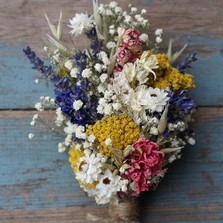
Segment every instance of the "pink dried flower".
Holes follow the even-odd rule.
[[[124,31],[123,34],[123,41],[125,41],[127,39],[139,39],[140,33],[138,30],[134,29],[128,29]]]
[[[130,167],[125,174],[125,177],[130,180],[133,181],[135,187],[134,196],[139,196],[140,193],[144,191],[148,191],[150,188],[150,179],[154,176],[159,174],[163,171],[162,169],[162,165],[164,161],[164,154],[163,152],[159,150],[159,146],[154,142],[151,141],[145,137],[143,137],[136,141],[133,145],[133,150],[131,155],[126,161],[126,162]]]
[[[136,53],[141,52],[142,54],[142,48],[143,42],[140,40],[139,35],[140,37],[140,32],[138,30],[134,29],[127,29],[129,30],[125,30],[125,32],[123,34],[123,44],[127,49],[131,50],[132,53]]]
[[[125,47],[126,46],[121,45],[118,47],[117,62],[118,64],[122,66],[124,66],[124,64],[130,61],[131,61],[131,60],[133,56],[130,50]]]
[[[130,50],[131,52],[135,54],[136,53],[141,55],[143,50],[142,44],[144,44],[139,40],[134,39],[130,39],[127,41],[123,42],[123,44],[125,47],[126,48]]]

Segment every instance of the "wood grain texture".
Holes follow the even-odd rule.
[[[44,11],[46,11],[52,22],[57,22],[59,11],[63,11],[65,26],[65,31],[69,31],[66,23],[77,12],[92,12],[92,3],[88,0],[12,0],[14,1],[0,0],[0,118],[0,223],[38,223],[42,222],[55,223],[89,223],[86,219],[87,212],[106,217],[107,213],[106,206],[97,206],[92,198],[88,198],[76,182],[68,163],[66,154],[58,154],[56,144],[64,139],[60,135],[50,134],[46,128],[32,128],[29,124],[35,112],[29,111],[41,95],[53,95],[52,87],[47,88],[44,83],[39,85],[34,84],[34,80],[37,75],[24,57],[22,48],[29,45],[44,58],[42,51],[42,36],[49,32],[44,16]],[[222,180],[223,158],[223,107],[223,60],[223,23],[222,10],[223,0],[204,0],[200,1],[188,0],[131,0],[132,4],[140,8],[146,8],[148,12],[147,16],[151,25],[149,32],[151,35],[156,28],[163,28],[165,40],[161,50],[165,51],[170,37],[174,37],[174,49],[178,50],[185,42],[190,43],[187,52],[197,52],[199,60],[195,63],[191,72],[195,77],[197,88],[191,91],[193,97],[200,107],[196,117],[195,127],[197,144],[194,148],[189,147],[184,150],[182,159],[171,166],[166,177],[155,192],[145,193],[139,200],[141,208],[141,222],[161,223],[165,222],[176,223],[223,223],[223,184]],[[36,135],[33,141],[28,140],[28,135],[31,131]],[[125,7],[129,4],[128,0],[118,0],[120,4]],[[69,39],[67,35],[63,38],[69,43]],[[99,2],[111,2],[105,0]]]
[[[102,213],[106,215],[106,206],[97,206],[92,198],[88,198],[73,178],[73,175],[68,163],[66,154],[61,154],[57,153],[56,143],[60,141],[60,137],[48,133],[47,130],[41,132],[39,128],[34,128],[35,137],[33,141],[29,141],[27,136],[30,131],[29,121],[30,121],[34,112],[25,111],[0,111],[0,133],[2,140],[0,142],[1,153],[0,160],[1,165],[0,174],[1,178],[0,185],[0,222],[24,222],[48,222],[52,223],[57,222],[86,222],[86,213],[100,214]],[[143,223],[150,222],[222,222],[223,218],[222,214],[223,208],[222,198],[223,194],[222,175],[223,140],[218,133],[223,131],[223,108],[200,108],[196,116],[196,122],[195,126],[197,143],[195,148],[188,147],[184,150],[182,159],[171,166],[166,177],[155,192],[145,193],[140,199],[140,204],[142,208],[141,218]]]
[[[30,45],[35,51],[44,57],[42,53],[42,37],[45,33],[49,33],[47,23],[43,14],[46,10],[53,23],[57,22],[59,9],[63,10],[64,14],[65,27],[65,31],[69,31],[66,22],[77,12],[87,11],[91,13],[92,9],[91,2],[86,0],[82,1],[73,1],[69,0],[59,1],[55,1],[49,0],[45,1],[29,0],[31,1],[19,0],[13,1],[1,0],[1,7],[0,20],[4,21],[0,26],[0,55],[1,59],[0,64],[0,99],[0,108],[4,109],[31,108],[41,95],[52,95],[52,88],[48,88],[44,85],[35,85],[34,80],[37,75],[35,71],[31,70],[31,66],[24,56],[22,50],[26,45]],[[149,33],[154,32],[155,28],[159,27],[164,28],[165,33],[164,36],[163,51],[166,51],[167,43],[170,37],[173,37],[175,41],[174,45],[176,50],[180,49],[187,41],[189,45],[187,52],[198,52],[198,60],[190,71],[194,75],[197,87],[191,94],[199,106],[223,105],[223,77],[222,79],[223,61],[222,55],[223,49],[223,20],[220,16],[215,23],[211,22],[221,10],[220,5],[223,4],[223,0],[214,1],[214,3],[204,0],[200,3],[189,0],[181,1],[181,4],[175,0],[168,0],[144,1],[135,0],[131,3],[140,7],[138,8],[146,7],[148,11],[148,18],[151,24],[151,28]],[[121,5],[126,6],[129,1],[120,1]],[[66,34],[65,39],[69,45],[69,39]],[[213,92],[213,85],[218,90]],[[199,10],[196,9],[199,4]]]

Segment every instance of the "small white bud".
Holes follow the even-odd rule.
[[[34,136],[34,134],[30,133],[28,136],[29,139],[32,140]]]
[[[156,43],[158,43],[158,44],[162,42],[162,38],[158,36],[156,38]]]
[[[64,66],[69,70],[71,70],[73,66],[73,64],[72,60],[69,60],[65,62]]]
[[[186,141],[191,145],[195,145],[195,139],[191,137]]]
[[[107,138],[105,141],[105,145],[110,146],[112,145],[112,141],[111,138]]]
[[[163,33],[163,29],[156,29],[155,34],[157,36],[161,36]]]
[[[83,103],[81,100],[77,100],[73,102],[73,108],[77,111],[82,107]]]
[[[139,38],[141,41],[146,42],[148,39],[148,35],[146,34],[141,34]]]
[[[40,81],[37,77],[37,79],[35,79],[35,83],[38,84],[40,83]]]

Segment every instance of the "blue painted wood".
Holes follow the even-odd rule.
[[[1,116],[0,123],[0,133],[1,137],[0,144],[0,161],[1,165],[0,172],[0,209],[12,210],[15,209],[27,209],[27,210],[44,208],[49,207],[58,207],[74,206],[86,204],[93,205],[95,202],[85,196],[83,190],[76,184],[71,170],[68,163],[68,158],[66,154],[61,154],[57,152],[57,143],[63,140],[62,136],[54,135],[50,135],[50,133],[43,129],[33,128],[29,125],[31,118],[30,113],[24,113],[26,115],[21,115],[23,112],[21,112],[19,117],[18,113],[14,113],[17,117],[13,117],[5,118]],[[35,138],[31,142],[28,138],[28,135],[31,131],[35,134]]]
[[[22,46],[17,46],[1,45],[0,48],[1,65],[0,69],[1,73],[0,80],[0,108],[5,109],[12,109],[33,108],[35,103],[38,102],[40,96],[43,95],[47,96],[48,95],[53,96],[53,87],[51,84],[47,86],[44,80],[40,84],[36,84],[34,81],[38,74],[36,70],[32,70],[28,60],[24,56],[22,50]],[[222,73],[223,69],[223,63],[222,52],[219,51],[207,56],[198,55],[198,61],[194,63],[193,68],[188,71],[194,75],[195,82],[197,87],[191,91],[191,94],[198,105],[202,106],[223,105],[223,77]],[[193,42],[195,38],[194,36],[192,43],[192,45],[199,44],[197,42]],[[213,50],[213,45],[209,49],[207,44],[207,49]],[[211,38],[210,42],[214,42],[215,40]],[[222,45],[223,47],[223,40]]]
[[[106,207],[96,205],[93,199],[87,198],[76,182],[67,160],[67,155],[57,153],[57,143],[63,139],[50,133],[43,129],[34,129],[28,125],[34,113],[25,111],[10,112],[9,109],[24,109],[31,108],[41,95],[53,95],[53,88],[48,88],[43,84],[37,85],[33,82],[37,75],[23,55],[22,48],[28,44],[39,53],[42,35],[47,32],[47,25],[43,15],[43,8],[47,9],[50,18],[56,23],[58,15],[58,8],[62,8],[66,22],[76,12],[91,12],[91,6],[88,0],[79,1],[67,0],[26,1],[18,0],[10,1],[2,0],[0,18],[2,22],[0,36],[0,108],[8,111],[0,111],[0,222],[33,223],[54,223],[58,222],[69,223],[86,223],[86,216],[88,212],[106,216],[108,213]],[[179,3],[175,0],[146,0],[142,1],[132,0],[132,4],[147,9],[151,25],[150,33],[154,32],[155,28],[163,28],[165,41],[163,47],[165,51],[170,37],[175,38],[174,50],[179,49],[185,42],[189,42],[188,52],[197,52],[199,60],[195,63],[191,72],[195,77],[197,88],[190,92],[199,106],[213,106],[209,108],[200,108],[196,116],[196,137],[197,143],[195,147],[186,149],[182,159],[171,166],[166,177],[155,192],[146,193],[140,199],[142,222],[199,223],[223,222],[223,203],[221,199],[223,195],[222,169],[223,165],[222,135],[223,129],[223,109],[216,107],[222,106],[223,80],[222,72],[223,68],[222,58],[223,46],[223,20],[221,16],[223,0],[213,1],[205,0],[201,1],[183,0]],[[37,135],[34,140],[30,142],[27,136],[29,132],[33,132]],[[123,5],[127,5],[128,1],[118,1]]]
[[[33,112],[0,112],[0,134],[2,139],[0,142],[1,153],[0,160],[1,165],[0,172],[1,179],[0,184],[0,209],[7,211],[17,209],[33,210],[40,211],[45,209],[73,207],[97,207],[93,199],[87,198],[82,190],[75,181],[71,170],[67,161],[67,155],[57,153],[57,144],[62,138],[48,133],[47,130],[33,128],[35,136],[34,141],[29,141],[27,136],[31,129],[29,125]],[[197,143],[194,148],[185,148],[182,159],[171,166],[166,177],[155,192],[146,193],[139,199],[142,206],[142,222],[147,222],[148,218],[153,222],[163,222],[165,218],[170,222],[205,222],[211,223],[215,219],[221,222],[223,218],[222,214],[223,208],[222,195],[223,197],[222,175],[223,161],[222,163],[223,151],[222,149],[223,141],[222,137],[219,137],[219,132],[223,132],[223,108],[200,108],[196,117],[196,135]],[[187,219],[190,219],[184,221],[182,215]],[[185,217],[185,211],[188,213]],[[212,206],[211,210],[207,209]]]
[[[10,46],[10,45],[1,44],[0,47],[0,59],[1,57],[0,66],[0,109],[14,109],[33,108],[35,103],[38,102],[40,95],[46,95],[53,96],[53,88],[47,86],[45,81],[42,82],[42,84],[37,84],[33,81],[39,76],[36,71],[31,69],[31,66],[28,61],[25,57],[22,50],[26,45],[14,45]]]

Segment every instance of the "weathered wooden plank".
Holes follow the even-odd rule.
[[[24,56],[22,50],[21,46],[14,47],[7,45],[0,45],[0,49],[1,65],[0,69],[1,73],[0,78],[0,108],[5,109],[28,108],[32,108],[41,95],[48,95],[53,96],[53,85],[47,86],[44,80],[41,84],[35,84],[34,80],[38,76],[37,72],[31,69],[31,66]],[[219,52],[207,57],[201,58],[195,63],[193,69],[191,69],[191,73],[193,73],[197,87],[190,92],[198,105],[206,106],[215,105],[223,105],[223,78],[222,74],[223,66],[221,53]],[[223,47],[223,40],[222,45]]]
[[[105,207],[101,206],[97,207],[93,199],[87,198],[74,179],[65,154],[61,154],[57,153],[56,144],[60,141],[60,137],[47,133],[47,130],[39,129],[33,131],[36,135],[35,139],[30,142],[27,137],[28,133],[32,131],[29,123],[34,112],[20,112],[0,111],[0,133],[1,137],[0,146],[1,155],[0,160],[1,165],[0,172],[1,179],[0,184],[0,222],[47,222],[51,223],[56,222],[88,222],[83,220],[86,212],[95,213],[106,213]],[[196,135],[197,143],[195,148],[187,148],[184,152],[182,159],[171,166],[166,177],[155,192],[145,193],[140,200],[140,204],[142,208],[142,222],[209,222],[222,222],[223,204],[222,200],[223,192],[222,180],[223,156],[223,140],[221,136],[223,129],[223,108],[200,108],[196,116]]]
[[[92,12],[92,7],[88,0],[80,1],[65,0],[63,1],[54,1],[50,0],[44,1],[31,1],[17,0],[12,2],[5,0],[1,0],[1,7],[0,20],[3,21],[0,26],[0,55],[1,59],[0,66],[0,98],[0,109],[30,108],[38,100],[39,96],[46,94],[53,95],[53,89],[46,89],[44,85],[35,86],[34,81],[36,74],[31,68],[28,62],[24,57],[22,52],[22,48],[29,44],[38,52],[42,51],[42,37],[44,33],[48,33],[48,28],[43,13],[44,8],[53,22],[57,22],[59,9],[63,10],[64,14],[64,21],[68,21],[76,12]],[[221,72],[223,69],[222,57],[223,35],[223,17],[214,18],[221,13],[221,8],[223,0],[213,1],[204,0],[200,2],[189,0],[183,0],[180,4],[175,0],[167,1],[159,0],[151,1],[133,0],[131,5],[136,5],[140,8],[145,7],[148,11],[148,18],[151,24],[150,34],[158,27],[163,28],[165,33],[163,49],[165,48],[170,37],[175,38],[175,50],[179,49],[185,42],[189,42],[188,52],[197,51],[199,60],[191,71],[195,77],[197,88],[191,92],[199,106],[223,105],[223,78]],[[119,1],[120,4],[126,7],[128,3],[127,1]],[[68,44],[70,43],[69,38],[65,37]],[[68,31],[66,24],[64,28]],[[110,1],[100,1],[104,3]]]
[[[38,77],[37,72],[31,69],[31,66],[26,59],[22,51],[22,46],[11,46],[3,44],[4,45],[0,45],[0,79],[0,109],[33,108],[35,103],[38,102],[40,95],[48,95],[53,96],[53,87],[46,87],[45,81],[41,84],[37,84],[34,82],[36,77]]]
[[[100,216],[101,218],[105,218],[109,215],[106,207],[72,207],[53,209],[47,209],[36,211],[18,210],[10,211],[0,210],[0,218],[1,222],[6,223],[10,223],[14,222],[19,223],[62,223],[92,223],[92,221],[88,220],[87,217],[88,214],[92,214],[96,216]],[[165,222],[174,223],[195,223],[199,222],[206,223],[221,223],[223,219],[222,213],[223,211],[223,206],[221,205],[191,206],[178,207],[166,206],[159,207],[161,206],[150,205],[149,207],[143,207],[141,214],[141,222],[150,223],[148,222],[157,223]],[[99,223],[102,221],[97,221]]]

